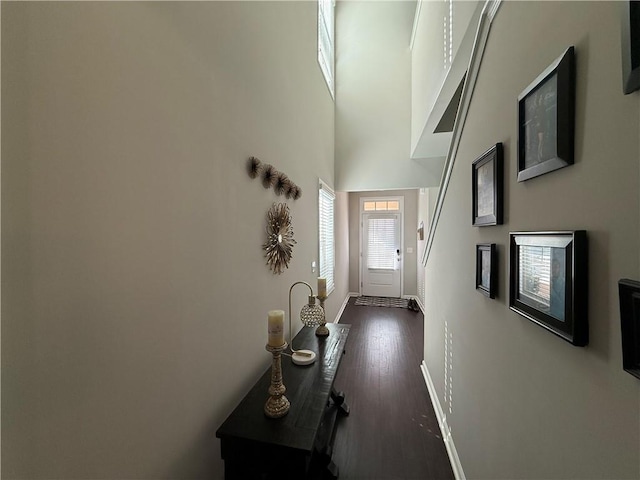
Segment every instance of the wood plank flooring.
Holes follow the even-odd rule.
[[[339,480],[434,479],[453,479],[454,477],[420,367],[423,356],[423,314],[408,309],[356,306],[354,297],[349,300],[339,322],[351,325],[346,351],[334,384],[336,389],[344,391],[351,413],[338,422],[333,452],[333,462],[339,466]]]

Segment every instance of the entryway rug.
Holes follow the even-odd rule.
[[[357,306],[366,306],[389,307],[408,308],[408,304],[409,300],[400,298],[377,297],[369,296],[361,296],[356,299],[355,304]]]

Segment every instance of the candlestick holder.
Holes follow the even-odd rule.
[[[284,395],[286,388],[282,380],[281,353],[287,348],[288,344],[286,342],[277,348],[267,344],[265,349],[270,352],[273,356],[271,372],[271,384],[268,389],[269,397],[266,402],[264,408],[265,415],[271,418],[278,418],[287,414],[290,407],[290,402]]]
[[[317,328],[315,332],[315,335],[320,337],[324,337],[329,335],[329,331],[327,327],[326,326],[326,316],[323,316],[322,322]],[[324,304],[327,297],[318,295],[317,298],[319,300],[321,308],[322,308],[324,312]]]

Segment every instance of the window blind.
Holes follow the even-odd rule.
[[[321,181],[319,187],[319,277],[326,278],[327,290],[328,295],[335,289],[334,279],[335,259],[334,220],[334,213],[335,193]]]
[[[395,258],[396,258],[396,218],[371,218],[368,220],[367,239],[367,269],[380,269],[393,270],[396,266]]]

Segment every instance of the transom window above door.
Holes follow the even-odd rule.
[[[377,200],[373,201],[363,201],[363,211],[400,211],[400,202],[397,200]]]

